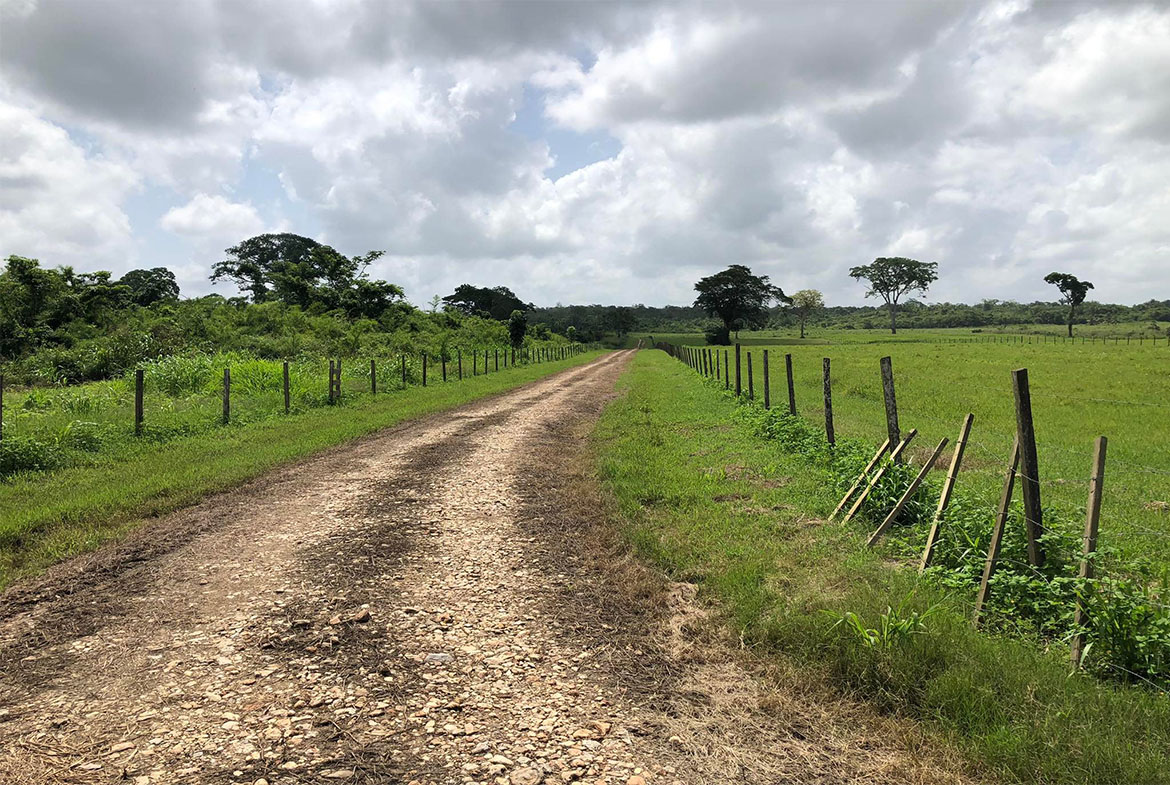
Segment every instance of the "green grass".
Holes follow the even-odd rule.
[[[602,475],[632,542],[676,579],[696,582],[725,608],[729,622],[750,646],[788,657],[844,691],[858,694],[887,710],[913,716],[941,732],[967,753],[980,777],[1026,782],[1170,782],[1170,703],[1163,692],[1115,685],[1069,671],[1065,646],[978,633],[968,624],[964,604],[912,571],[887,566],[888,553],[863,548],[864,528],[821,522],[836,502],[837,478],[824,466],[761,438],[738,404],[661,352],[640,352],[622,383],[625,395],[609,406],[596,430]],[[928,614],[917,632],[910,614]],[[876,643],[864,630],[879,630]]]
[[[437,372],[426,387],[396,388],[397,379],[386,380],[377,396],[359,392],[363,385],[351,379],[341,406],[297,406],[289,416],[283,415],[279,394],[261,392],[239,398],[231,426],[218,425],[218,410],[212,412],[206,401],[177,402],[148,409],[147,423],[187,423],[189,429],[177,428],[158,438],[130,436],[131,416],[120,381],[48,393],[53,396],[89,396],[98,402],[80,413],[62,408],[62,398],[46,409],[29,409],[50,422],[20,422],[4,438],[12,443],[20,433],[54,431],[71,417],[101,419],[102,431],[115,431],[97,452],[71,460],[63,469],[18,474],[0,483],[0,587],[60,560],[95,548],[146,518],[197,502],[207,494],[227,489],[273,468],[414,417],[448,409],[480,397],[505,391],[549,374],[596,359],[598,352],[589,352],[567,360],[509,368],[457,382],[437,383]]]

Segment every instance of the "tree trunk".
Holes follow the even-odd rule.
[[[1073,326],[1074,314],[1075,306],[1070,306],[1067,328],[1068,328],[1068,337],[1071,338],[1073,337]]]
[[[891,330],[892,334],[896,334],[897,330],[896,321],[896,304],[892,302],[889,303],[889,307],[891,323]]]
[[[803,319],[800,322],[800,338],[803,339],[805,338],[805,323]]]

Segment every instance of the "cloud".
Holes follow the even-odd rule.
[[[0,202],[2,236],[53,260],[112,258],[128,247],[187,269],[192,294],[222,248],[272,226],[314,235],[347,253],[386,250],[374,274],[404,283],[420,302],[459,283],[506,284],[535,301],[689,302],[693,280],[730,263],[747,263],[788,289],[820,288],[831,302],[861,302],[863,291],[845,272],[881,254],[902,253],[941,263],[932,299],[1049,297],[1041,276],[1058,267],[1094,278],[1101,299],[1139,301],[1165,286],[1167,182],[1170,177],[1170,9],[1156,5],[1025,2],[904,4],[375,2],[371,0],[305,0],[291,6],[266,0],[196,0],[163,10],[127,0],[26,0],[3,5],[0,88],[4,153],[16,157]],[[556,146],[596,138],[613,139],[613,155],[566,174],[553,168]],[[125,208],[141,186],[160,199],[154,212]]]

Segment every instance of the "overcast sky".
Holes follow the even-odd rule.
[[[889,254],[939,262],[941,276],[926,300],[1055,299],[1041,277],[1055,269],[1093,280],[1096,300],[1132,303],[1170,295],[1170,3],[748,3],[386,2],[379,0],[0,0],[0,256],[14,253],[85,270],[169,266],[187,295],[235,291],[206,277],[227,246],[263,231],[291,231],[327,242],[346,254],[386,250],[371,274],[403,285],[418,305],[463,283],[506,285],[535,303],[690,304],[694,280],[736,262],[770,276],[787,291],[820,288],[830,304],[862,303],[863,287],[847,277],[847,268]]]

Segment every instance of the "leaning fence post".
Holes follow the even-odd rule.
[[[1017,435],[1020,447],[1021,481],[1024,502],[1025,522],[1025,531],[1027,538],[1027,552],[1029,563],[1038,567],[1043,565],[1045,557],[1040,539],[1044,533],[1042,517],[1038,461],[1033,422],[1027,369],[1012,370],[1012,376],[1017,422]]]
[[[892,509],[867,541],[866,545],[871,548],[885,531],[893,524],[897,517],[916,491],[931,469],[948,442],[948,438],[944,437]]]
[[[230,423],[230,368],[225,366],[223,378],[222,407],[222,420],[224,424]]]
[[[992,532],[980,585],[976,599],[971,624],[977,628],[982,610],[989,595],[990,581],[994,573],[1010,508],[1016,474],[1020,457],[1020,445],[1018,435],[1013,444],[1009,466],[1002,491],[1001,498]]]
[[[956,482],[968,437],[972,426],[974,415],[970,412],[964,418],[955,447],[948,473],[943,485],[938,504],[935,512],[921,559],[919,571],[921,573],[928,567],[933,559],[939,533],[942,517],[949,503]]]
[[[769,361],[769,353],[767,349],[763,349],[763,369],[764,408],[767,410],[770,409],[770,384]]]
[[[288,414],[290,410],[290,386],[289,365],[288,361],[283,361],[283,387],[284,409],[286,414]]]
[[[1095,442],[1089,495],[1083,539],[1082,558],[1079,571],[1081,586],[1077,596],[1073,622],[1078,631],[1074,634],[1071,644],[1071,660],[1073,668],[1079,668],[1083,654],[1084,638],[1084,626],[1087,619],[1085,593],[1089,592],[1089,582],[1094,576],[1094,567],[1093,560],[1096,548],[1100,510],[1101,506],[1107,446],[1107,437],[1099,436]]]
[[[371,394],[377,394],[377,388],[376,361],[371,357],[370,364]]]
[[[869,481],[866,487],[851,507],[843,520],[846,524],[851,521],[887,470],[890,465],[899,462],[901,455],[916,435],[916,429],[911,429],[890,453],[890,463],[882,466]]]
[[[136,436],[141,435],[143,423],[143,404],[144,382],[144,369],[136,369],[135,374],[135,393],[134,416],[134,431]]]
[[[794,384],[792,356],[790,353],[785,355],[789,405],[789,411],[790,415],[795,416],[797,412],[796,408]]]
[[[888,434],[892,443],[897,443],[900,433],[892,368],[892,360],[890,356],[880,358],[880,365]]]
[[[830,370],[831,366],[829,357],[823,358],[823,395],[826,439],[830,446],[835,446],[835,435],[833,417],[831,377]]]
[[[853,495],[861,485],[863,481],[867,480],[869,474],[877,464],[890,446],[888,438],[880,447],[852,485],[847,491],[833,511],[826,520],[831,520],[843,509]]]

